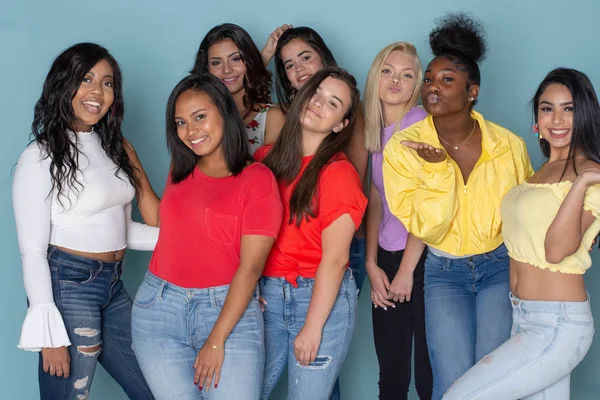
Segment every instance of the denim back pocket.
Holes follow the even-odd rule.
[[[207,207],[205,214],[205,221],[208,237],[216,242],[227,245],[234,244],[239,240],[238,235],[238,216],[223,214]]]
[[[152,307],[155,302],[161,297],[165,282],[163,281],[160,285],[150,284],[144,281],[139,288],[134,299],[134,306],[142,308],[148,308]]]

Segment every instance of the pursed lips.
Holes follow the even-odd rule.
[[[425,97],[427,102],[431,104],[435,104],[439,102],[440,100],[440,96],[432,92],[430,93],[428,93]]]

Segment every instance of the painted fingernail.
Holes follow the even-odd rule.
[[[203,386],[199,386],[199,389],[200,391],[203,390]]]
[[[387,307],[384,307],[384,310],[387,311]]]
[[[215,384],[214,387],[216,390],[218,386],[218,384]]]
[[[198,385],[198,382],[196,381],[193,382],[195,383],[193,384]]]

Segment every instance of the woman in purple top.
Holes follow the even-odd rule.
[[[390,212],[384,193],[382,170],[382,150],[393,134],[425,118],[428,113],[416,107],[422,80],[422,68],[415,48],[411,43],[399,42],[385,47],[375,58],[368,75],[365,91],[365,127],[366,138],[365,147],[372,152],[372,177],[367,215],[366,268],[371,282],[372,314],[375,345],[380,368],[379,399],[407,399],[411,376],[411,362],[413,335],[415,346],[415,381],[419,399],[430,399],[432,392],[432,378],[428,355],[425,332],[423,284],[425,255],[423,251],[424,245],[416,238],[409,234],[400,221]]]

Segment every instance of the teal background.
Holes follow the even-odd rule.
[[[352,71],[363,88],[370,64],[380,48],[394,41],[409,41],[415,43],[425,66],[431,59],[426,38],[437,17],[450,10],[467,10],[484,22],[488,32],[489,53],[482,65],[482,86],[478,110],[490,120],[502,124],[526,139],[533,162],[538,165],[542,158],[531,132],[531,115],[527,103],[544,75],[555,66],[566,66],[583,70],[600,89],[599,54],[596,39],[597,17],[600,13],[600,3],[595,1],[521,0],[431,0],[427,2],[388,0],[368,1],[304,0],[300,2],[232,0],[228,1],[154,0],[53,1],[3,0],[0,5],[0,129],[2,140],[0,147],[0,252],[2,256],[2,278],[0,282],[0,399],[34,399],[38,397],[37,374],[37,354],[23,352],[16,347],[27,308],[11,204],[11,183],[14,164],[27,143],[34,105],[52,61],[65,48],[77,42],[92,41],[106,46],[122,66],[125,83],[126,117],[123,131],[136,148],[154,187],[160,193],[163,189],[169,161],[164,139],[164,109],[169,92],[191,67],[200,40],[211,27],[221,22],[234,22],[246,28],[261,48],[273,28],[285,23],[312,26],[322,35],[341,65]],[[360,300],[360,311],[354,342],[341,375],[344,400],[377,399],[378,367],[373,345],[368,283]],[[596,399],[600,384],[600,343],[598,339],[583,362],[572,376],[572,399]],[[124,279],[130,294],[134,295],[149,261],[149,253],[128,252]],[[100,366],[93,382],[92,399],[126,399],[125,395]],[[600,311],[600,273],[593,267],[585,276],[594,311]],[[281,386],[273,398],[284,399],[285,392]],[[599,261],[598,250],[593,250],[594,263]]]

